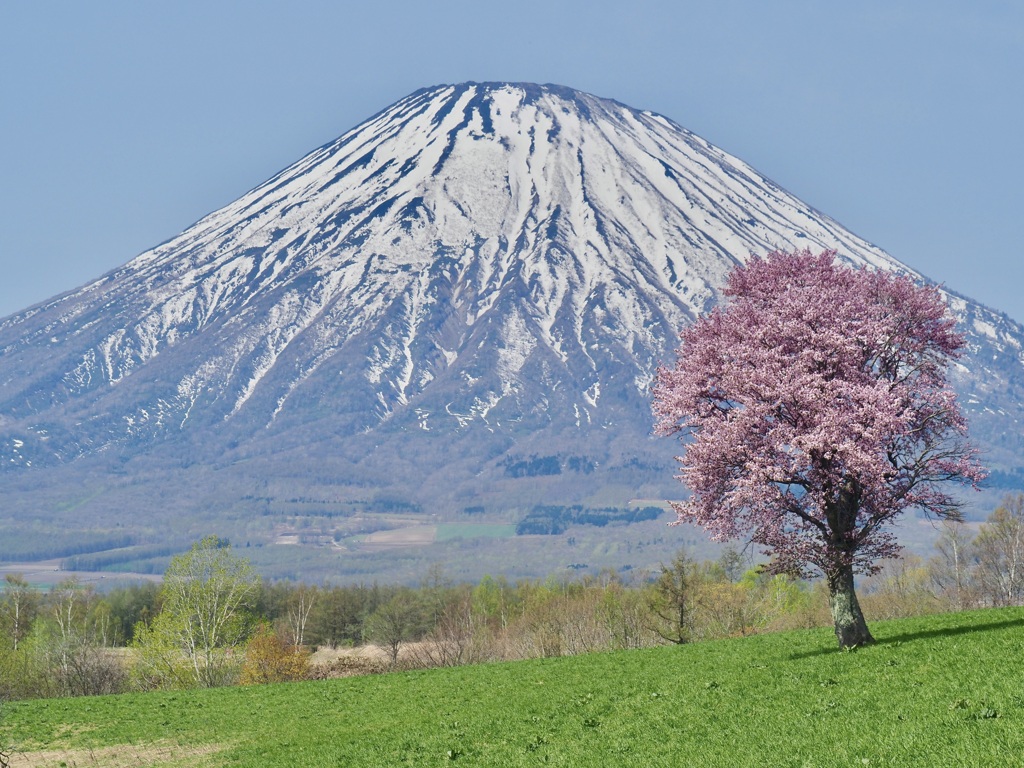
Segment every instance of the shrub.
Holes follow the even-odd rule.
[[[249,685],[303,680],[310,678],[310,653],[305,649],[288,643],[276,634],[268,624],[262,624],[248,644],[239,680],[241,685]]]

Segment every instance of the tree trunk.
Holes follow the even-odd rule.
[[[829,590],[830,607],[834,623],[836,636],[841,649],[853,648],[874,643],[874,639],[869,631],[858,601],[854,586],[853,565],[837,565],[835,571],[827,575]]]

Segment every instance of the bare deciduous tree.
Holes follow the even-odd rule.
[[[287,614],[288,627],[291,635],[291,644],[296,647],[304,647],[305,632],[309,617],[318,595],[318,589],[314,586],[303,585],[298,586],[288,603]]]
[[[986,600],[994,606],[1008,606],[1020,604],[1024,599],[1024,492],[1006,497],[989,517],[974,540],[973,549],[977,563],[976,568],[977,581]]]
[[[6,574],[2,598],[0,602],[0,631],[9,636],[14,651],[18,650],[19,645],[28,634],[38,609],[38,599],[26,580],[19,574]]]
[[[381,646],[388,654],[391,667],[396,667],[401,646],[405,643],[415,638],[422,629],[423,620],[421,608],[411,590],[401,590],[385,603],[377,608],[366,620],[365,631],[369,639]]]
[[[971,549],[972,537],[962,522],[947,520],[942,522],[941,533],[935,545],[937,552],[928,562],[928,570],[932,582],[939,592],[947,598],[954,609],[963,610],[973,602]]]

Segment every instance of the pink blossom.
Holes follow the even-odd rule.
[[[735,269],[727,282],[725,303],[682,332],[675,366],[660,368],[653,389],[657,432],[680,435],[685,447],[679,478],[691,491],[689,500],[673,504],[680,521],[702,525],[719,540],[747,536],[767,549],[777,570],[804,572],[812,565],[827,575],[846,568],[873,573],[877,559],[895,555],[900,550],[887,524],[904,511],[915,508],[942,518],[958,518],[959,505],[944,488],[946,480],[975,486],[985,475],[967,438],[966,424],[946,379],[946,366],[964,346],[938,290],[889,273],[849,268],[836,263],[834,251],[775,252]]]

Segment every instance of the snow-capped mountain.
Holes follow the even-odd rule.
[[[9,472],[102,459],[121,464],[143,454],[167,473],[198,464],[238,473],[239,462],[250,463],[271,504],[295,496],[312,475],[343,499],[384,495],[398,503],[458,511],[482,498],[499,507],[515,506],[536,492],[578,502],[604,483],[625,497],[670,486],[672,467],[643,457],[670,456],[673,448],[651,442],[647,388],[658,362],[670,356],[678,329],[714,304],[727,271],[750,255],[778,248],[832,248],[852,264],[910,272],[906,266],[789,194],[742,162],[663,116],[554,85],[470,83],[426,88],[396,103],[175,237],[88,285],[0,321],[0,465]],[[1019,448],[1023,330],[1004,316],[951,293],[951,304],[971,339],[972,351],[959,370],[965,401],[995,456]],[[551,483],[510,488],[511,466],[556,456]]]

